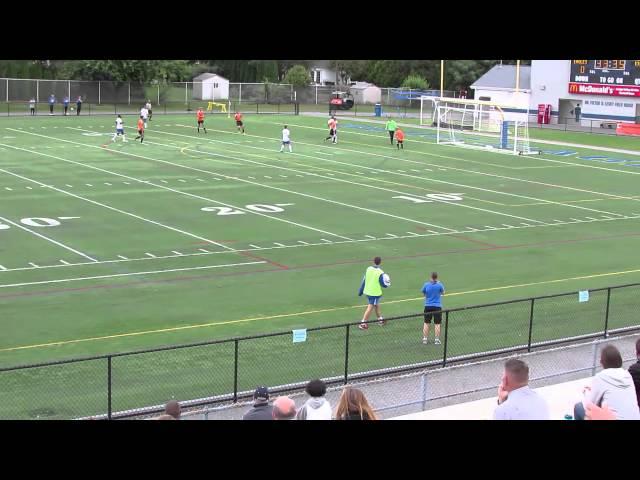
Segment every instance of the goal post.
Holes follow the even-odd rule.
[[[528,112],[516,107],[492,102],[450,98],[439,98],[435,100],[431,123],[436,129],[436,144],[448,145],[487,150],[518,155],[538,154],[540,152],[531,148],[529,140],[528,123]],[[421,124],[425,124],[427,120],[426,109],[421,108]]]

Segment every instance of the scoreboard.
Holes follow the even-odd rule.
[[[569,93],[616,96],[640,97],[640,60],[571,60],[571,77],[569,83]]]

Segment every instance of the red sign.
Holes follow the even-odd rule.
[[[330,103],[334,105],[342,105],[343,101],[342,99],[338,98],[332,98],[331,100],[330,98]]]
[[[640,86],[624,85],[613,85],[584,83],[579,83],[569,82],[569,93],[578,94],[604,95],[613,96],[640,97]]]

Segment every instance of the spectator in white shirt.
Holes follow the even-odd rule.
[[[498,388],[498,406],[494,413],[494,419],[499,420],[549,420],[549,409],[545,400],[537,393],[528,386],[529,380],[529,369],[526,363],[521,360],[515,359],[510,359],[505,364],[504,372],[501,384]]]
[[[579,420],[585,419],[585,406],[592,404],[601,407],[605,402],[618,420],[640,420],[640,413],[633,380],[629,372],[622,367],[623,363],[622,357],[618,349],[612,345],[607,345],[602,349],[600,360],[603,370],[594,377],[590,386],[585,387],[583,401],[576,404],[574,408],[574,419]]]

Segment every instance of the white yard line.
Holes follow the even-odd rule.
[[[472,232],[466,231],[442,232],[432,231],[430,233],[420,234],[413,232],[406,232],[407,235],[394,238],[390,237],[375,237],[367,234],[364,239],[335,241],[328,243],[326,239],[322,242],[310,243],[302,241],[297,242],[301,244],[286,245],[273,247],[263,247],[253,244],[249,244],[250,249],[239,249],[232,251],[217,251],[205,253],[198,253],[182,254],[176,251],[172,251],[175,255],[156,256],[155,258],[146,257],[130,258],[120,255],[116,255],[122,260],[108,260],[96,262],[90,262],[72,263],[65,265],[56,265],[38,266],[39,269],[57,268],[69,266],[81,266],[143,261],[150,261],[195,256],[202,256],[245,252],[249,252],[257,250],[275,250],[285,248],[298,248],[313,247],[342,244],[347,244],[380,241],[398,240],[439,236],[445,236]],[[507,226],[505,223],[503,227],[495,226],[485,226],[484,229],[475,229],[475,233],[530,228],[538,228],[569,225],[580,223],[593,223],[583,220],[571,219],[575,221],[565,221],[561,223],[540,225],[518,226]],[[640,219],[640,213],[634,217],[603,219],[597,222],[628,220],[636,220]],[[12,272],[16,271],[33,270],[33,267],[21,267],[17,268],[5,269],[0,268],[0,271]]]
[[[432,201],[451,205],[462,208],[466,208],[528,221],[544,224],[545,222],[538,220],[491,210],[455,202],[438,199],[432,199]],[[363,184],[347,180],[323,175],[306,171],[302,171],[308,175],[352,184],[406,195],[415,195],[415,194],[367,184]],[[219,154],[212,152],[206,152],[200,151],[200,153],[208,153],[213,156],[220,156],[227,158],[274,168],[297,172],[302,172],[295,169],[239,158],[226,154]],[[345,165],[352,167],[354,165],[347,163],[294,152],[293,155],[320,160],[327,162]],[[396,172],[358,165],[361,168],[382,173],[390,173],[415,178],[415,176],[410,174],[401,174]],[[486,189],[432,179],[426,179],[431,181],[479,190],[490,191]],[[207,143],[217,144],[216,143],[238,146],[237,144],[218,140],[208,140]],[[177,134],[170,132],[159,131],[156,133],[161,133],[169,135],[176,135],[189,138],[193,138],[189,135]],[[245,146],[245,148],[255,149],[272,152],[272,150],[260,147]],[[517,196],[516,194],[510,194],[503,192],[492,192],[506,195]],[[535,201],[540,201],[554,203],[554,202],[536,198]],[[387,158],[396,158],[383,155],[370,154]],[[232,153],[243,155],[244,152],[230,151]],[[449,228],[431,224],[429,225],[440,228]],[[345,176],[345,172],[339,171],[337,172]],[[369,154],[366,152],[358,152],[356,153]],[[268,188],[276,188],[278,187],[265,186]],[[263,156],[263,158],[271,159],[272,158]],[[166,144],[158,144],[160,145],[167,146]],[[534,197],[527,197],[530,199]],[[610,213],[614,215],[619,214]]]
[[[31,282],[27,282],[10,284],[0,284],[0,288],[18,287],[25,286],[49,284],[101,279],[120,277],[157,274],[184,271],[200,270],[205,269],[242,266],[260,264],[268,263],[265,261],[256,261],[254,262],[250,262],[230,264],[212,265],[204,266],[150,271],[104,275],[51,280]]]
[[[7,219],[3,217],[0,217],[0,220],[7,224],[13,225],[14,226],[40,238],[56,245],[74,253],[81,256],[94,262],[98,262],[98,260],[84,253],[66,245],[53,239],[32,230],[24,226]]]
[[[350,238],[313,227],[288,220],[246,209],[222,202],[217,201],[210,198],[178,190],[126,175],[114,172],[101,168],[56,156],[42,153],[25,150],[25,151],[36,154],[50,157],[62,161],[121,177],[144,184],[148,186],[152,186],[190,197],[225,206],[263,217],[293,225],[310,230],[348,240]],[[121,212],[180,232],[219,246],[228,250],[233,251],[234,249],[220,243],[179,230],[172,227],[166,226],[152,220],[144,219],[128,212],[120,211]],[[152,159],[152,158],[126,152],[119,152],[119,153],[144,159],[159,162],[180,166],[167,161]],[[27,132],[17,131],[30,135],[35,135],[69,143],[76,144],[77,142]],[[101,205],[111,209],[118,210],[112,207],[88,199],[84,200]],[[181,166],[209,174],[215,175],[214,173],[204,170]],[[59,189],[60,191],[79,198],[84,198]],[[84,146],[97,148],[102,150],[102,148],[91,145],[79,144]],[[18,147],[10,147],[19,150],[24,150]],[[10,172],[6,172],[13,175],[17,175]]]

